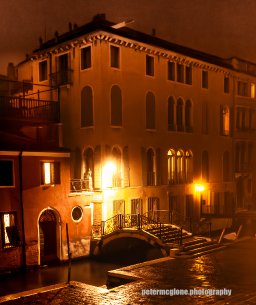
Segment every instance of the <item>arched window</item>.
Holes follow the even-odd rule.
[[[122,126],[122,95],[121,90],[118,85],[114,85],[111,89],[111,125],[114,126]]]
[[[178,150],[176,156],[176,169],[177,179],[177,183],[183,183],[184,179],[184,154],[182,150]]]
[[[177,102],[176,109],[176,117],[177,129],[178,131],[182,131],[184,130],[183,123],[183,100],[179,98]]]
[[[168,130],[171,131],[175,130],[175,111],[174,106],[175,108],[175,102],[173,97],[169,97],[168,102]]]
[[[118,147],[114,147],[112,150],[112,155],[113,161],[115,165],[115,170],[113,174],[113,181],[112,183],[113,187],[121,187],[122,185],[122,155],[121,151]]]
[[[192,104],[190,100],[187,100],[185,106],[185,128],[187,132],[191,132],[192,130]]]
[[[202,179],[205,181],[209,181],[209,160],[208,153],[207,151],[203,151],[202,156]]]
[[[148,92],[146,96],[146,129],[155,129],[155,97],[153,93],[152,92]]]
[[[225,153],[224,151],[223,158],[223,181],[230,181],[230,162],[229,153],[227,150]]]
[[[185,178],[186,182],[192,182],[193,178],[193,156],[191,151],[187,150],[185,154]]]
[[[93,121],[93,101],[92,88],[88,86],[87,86],[83,88],[81,94],[81,127],[88,127],[93,126],[94,122]]]
[[[147,150],[147,181],[147,185],[155,185],[155,154],[153,150],[151,148]]]
[[[171,148],[168,152],[168,183],[171,184],[175,183],[175,167],[176,169],[175,160],[175,151],[172,149]]]

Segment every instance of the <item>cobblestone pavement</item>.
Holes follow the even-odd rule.
[[[82,304],[97,305],[124,305],[144,304],[148,305],[167,304],[195,304],[204,305],[213,304],[217,305],[232,304],[256,304],[256,265],[255,261],[256,245],[256,240],[252,239],[245,242],[238,243],[224,250],[194,259],[164,259],[156,261],[152,264],[148,263],[122,268],[112,273],[121,276],[137,277],[136,280],[127,284],[119,286],[109,290],[105,288],[92,286],[75,282],[57,287],[28,296],[22,296],[13,300],[5,301],[4,305],[32,304],[43,305],[78,305]],[[173,290],[186,289],[232,289],[232,296],[218,296],[200,295],[195,296],[189,295],[183,296],[177,295],[173,296],[165,295],[148,295],[141,293],[146,289]]]

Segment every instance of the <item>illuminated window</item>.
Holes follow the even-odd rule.
[[[0,187],[9,187],[14,186],[14,182],[13,167],[13,161],[11,160],[0,160]]]
[[[176,169],[175,160],[175,151],[171,149],[171,150],[168,151],[168,183],[171,184],[175,183],[175,167]]]
[[[112,151],[112,158],[113,162],[115,165],[115,171],[113,172],[112,179],[112,186],[115,187],[121,187],[122,185],[122,156],[121,151],[118,147],[114,147]]]
[[[170,80],[174,81],[175,79],[175,63],[173,62],[168,62],[168,80]]]
[[[154,57],[147,55],[146,56],[146,75],[150,76],[154,76]]]
[[[92,91],[91,87],[87,86],[85,87],[84,87],[81,93],[81,127],[88,127],[93,126],[93,98]]]
[[[115,68],[119,68],[120,66],[120,48],[115,46],[110,46],[110,58],[111,62],[110,63],[111,67]]]
[[[44,185],[49,185],[60,184],[60,163],[58,162],[42,162],[41,165],[41,184]]]
[[[82,70],[87,69],[91,67],[91,48],[90,46],[88,47],[82,48],[81,51],[81,68]]]
[[[12,212],[13,213],[1,213],[1,235],[2,245],[3,247],[7,247],[18,246],[20,241],[19,234],[16,224],[16,213]]]
[[[202,88],[203,88],[207,89],[208,87],[208,71],[204,71],[203,69],[202,74]]]
[[[47,71],[47,60],[45,60],[40,62],[39,63],[39,80],[40,82],[43,81],[47,80],[48,76]]]
[[[178,150],[176,156],[176,171],[177,183],[183,183],[184,181],[184,154],[182,150]]]
[[[193,165],[192,152],[190,151],[186,151],[185,156],[185,181],[188,182],[192,182],[193,178]]]
[[[230,114],[229,107],[227,106],[221,106],[220,112],[221,111],[220,115],[221,123],[221,134],[224,135],[229,135],[230,133]]]
[[[251,98],[255,98],[255,84],[253,83],[251,83]]]

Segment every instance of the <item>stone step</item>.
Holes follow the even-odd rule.
[[[200,252],[198,252],[194,254],[191,255],[191,258],[194,258],[204,255],[217,251],[219,251],[227,247],[223,246],[217,246],[219,247],[212,248],[212,249]]]
[[[200,248],[196,250],[198,251],[188,252],[190,251],[184,252],[182,251],[176,254],[177,257],[185,257],[194,258],[211,253],[217,251],[221,250],[225,248],[225,246],[217,244],[213,247],[211,247],[207,249],[207,247],[203,248]]]
[[[183,244],[183,247],[184,251],[188,251],[199,248],[209,245],[215,244],[215,242],[209,241],[202,241],[204,242],[200,242],[192,244],[191,244],[188,246]]]
[[[218,244],[208,244],[208,245],[197,247],[199,248],[195,248],[191,250],[183,251],[186,253],[192,254],[192,255],[200,252],[210,250],[216,248],[220,247],[219,246]]]
[[[199,238],[191,237],[191,240],[185,242],[184,245],[186,247],[192,245],[198,244],[203,242],[207,242],[207,239],[203,238]]]

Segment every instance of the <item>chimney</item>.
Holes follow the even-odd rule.
[[[70,33],[72,30],[72,24],[73,23],[69,22],[68,26],[69,28]]]
[[[57,30],[54,35],[55,36],[55,40],[58,41],[59,34]]]
[[[152,30],[152,36],[156,36],[156,29],[154,27]]]
[[[100,13],[102,14],[98,14],[93,17],[93,21],[96,22],[98,22],[106,20],[106,14],[104,13]]]

